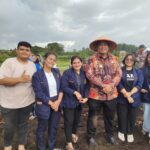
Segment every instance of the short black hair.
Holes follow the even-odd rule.
[[[139,48],[144,48],[145,50],[146,46],[143,44],[141,44],[141,46],[140,44],[138,48],[141,49]]]
[[[82,58],[78,56],[74,55],[76,56],[72,56],[71,59],[71,64],[73,64],[73,62],[75,59],[79,59],[82,63],[83,62]]]
[[[57,57],[56,53],[52,52],[46,52],[44,56],[44,59],[47,59],[49,57],[47,56],[54,55],[57,59]]]
[[[100,41],[97,42],[97,47],[100,46],[101,43],[106,43],[108,46],[109,48],[111,46],[109,42],[104,40]]]
[[[30,43],[25,41],[20,41],[17,46],[17,49],[21,46],[27,47],[31,49],[32,47]]]
[[[124,58],[122,62],[124,66],[126,66],[125,61],[129,56],[132,56],[134,63],[133,65],[135,65],[136,62],[135,57],[134,55],[129,53],[130,54],[127,54]]]

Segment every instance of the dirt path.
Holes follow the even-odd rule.
[[[142,122],[142,113],[139,109],[136,125],[135,134],[135,141],[133,144],[125,143],[120,142],[117,138],[117,128],[114,128],[115,134],[115,136],[119,144],[117,146],[113,146],[107,143],[105,139],[104,129],[103,120],[102,116],[99,117],[99,122],[97,132],[96,139],[99,145],[99,150],[150,150],[150,144],[147,144],[147,139],[141,134]],[[86,140],[86,126],[87,114],[85,109],[82,115],[81,121],[78,134],[79,136],[79,140],[78,144],[75,145],[76,149],[77,150],[88,150],[88,146]],[[35,118],[34,120],[30,121],[29,124],[29,130],[28,141],[27,150],[36,150],[35,137],[36,124],[37,122]],[[56,147],[60,148],[62,150],[66,149],[65,148],[65,139],[63,125],[63,120],[62,118],[59,127],[57,136]],[[2,138],[3,134],[3,130],[4,129],[0,128],[0,150],[2,150],[2,145],[3,141]],[[16,141],[16,137],[14,140],[15,146],[16,147],[17,139]],[[18,149],[14,149],[16,150]]]

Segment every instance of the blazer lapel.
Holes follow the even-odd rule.
[[[124,67],[123,73],[122,77],[123,75],[123,82],[126,83],[127,83],[127,76],[126,78],[127,72],[125,68]]]
[[[133,68],[133,73],[134,79],[133,86],[135,86],[138,79],[138,77],[136,69]]]
[[[77,91],[77,79],[75,71],[74,71],[72,67],[71,74],[72,78],[74,82],[74,85]]]
[[[84,73],[81,69],[80,73],[81,83],[81,93],[84,89],[84,84],[85,80]]]
[[[57,92],[59,92],[60,80],[60,75],[52,69],[52,72],[54,76],[56,83],[57,88]]]
[[[41,78],[44,83],[44,86],[47,94],[50,96],[49,93],[49,88],[48,83],[44,70],[42,68],[41,74]]]
[[[147,84],[148,82],[148,78],[146,76],[148,73],[148,69],[149,68],[145,67],[145,77]]]

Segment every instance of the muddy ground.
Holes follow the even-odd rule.
[[[137,114],[137,118],[135,132],[134,136],[135,138],[135,142],[131,144],[130,144],[126,142],[120,142],[117,138],[117,122],[115,121],[114,131],[116,139],[117,139],[118,143],[118,145],[114,146],[111,145],[106,142],[105,137],[104,128],[103,119],[102,115],[100,115],[99,120],[97,131],[96,139],[99,145],[99,150],[150,150],[150,144],[148,144],[148,140],[147,137],[143,136],[141,132],[142,126],[142,116],[143,114],[141,109],[139,109]],[[81,119],[81,123],[80,123],[78,135],[79,135],[79,140],[78,144],[75,145],[76,150],[87,150],[89,149],[86,141],[86,128],[87,112],[87,108],[84,108],[83,111]],[[35,133],[37,121],[36,119],[29,121],[29,130],[28,139],[27,150],[36,150],[35,137]],[[56,147],[62,149],[60,150],[65,150],[65,140],[63,124],[63,120],[61,117],[61,119],[57,135]],[[3,142],[3,128],[1,125],[0,130],[0,150],[2,150]],[[17,138],[14,138],[14,149],[12,150],[17,150]]]

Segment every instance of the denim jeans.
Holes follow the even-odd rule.
[[[150,103],[144,103],[144,112],[143,121],[144,119],[143,126],[143,130],[149,133],[149,138],[150,136]]]
[[[12,145],[13,136],[14,136],[16,130],[17,128],[18,138],[18,144],[25,145],[27,142],[27,135],[28,123],[29,115],[33,107],[32,103],[31,105],[28,106],[23,108],[14,109],[10,109],[1,107],[2,116],[3,116],[5,124],[4,125],[4,146],[8,146]]]

